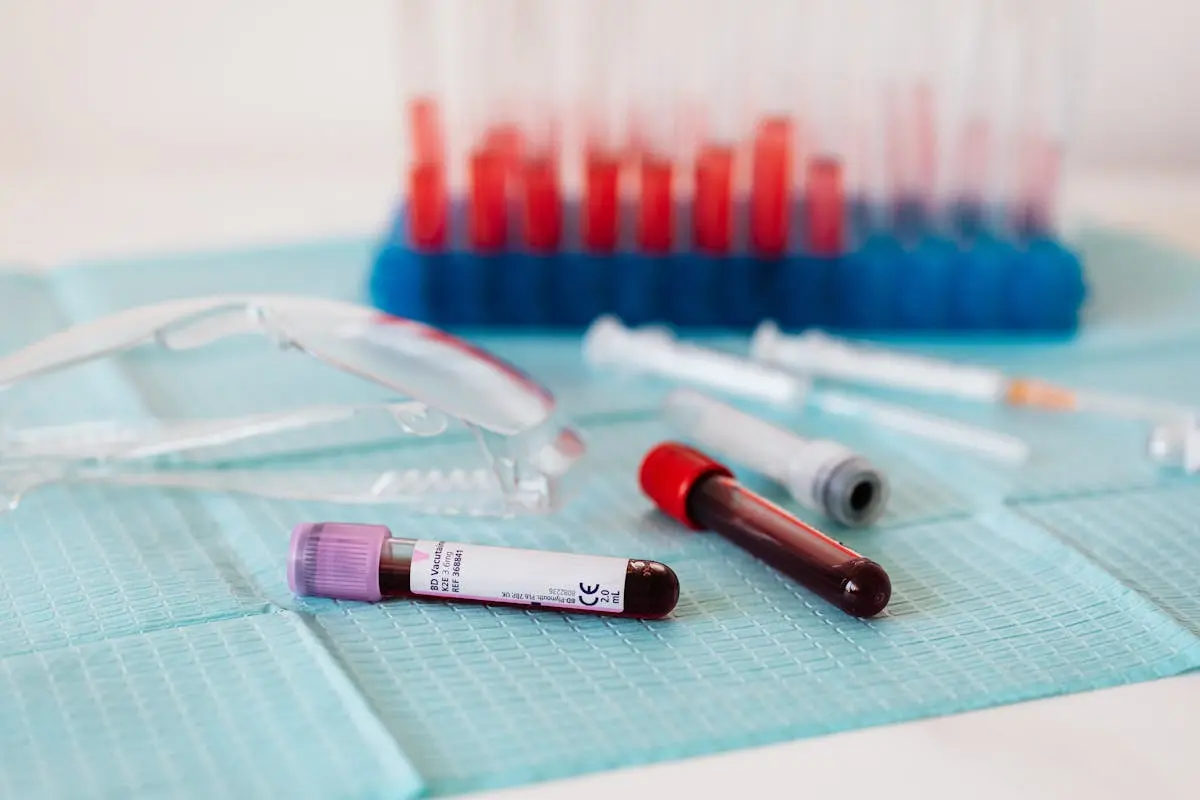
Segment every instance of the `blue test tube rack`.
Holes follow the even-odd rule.
[[[952,236],[942,232],[865,231],[842,255],[818,256],[799,251],[772,258],[738,254],[715,257],[683,247],[662,256],[622,250],[606,255],[587,253],[568,247],[549,255],[512,249],[483,255],[455,245],[430,253],[410,246],[405,209],[401,206],[376,251],[369,281],[370,298],[381,311],[452,328],[545,329],[581,330],[601,314],[615,314],[628,324],[663,323],[682,329],[715,328],[747,331],[768,317],[788,329],[818,328],[860,332],[967,332],[1069,334],[1076,330],[1087,292],[1081,256],[1050,233],[1032,229],[1001,237],[972,224],[967,214]],[[450,211],[450,228],[462,230],[464,210],[457,206]],[[567,207],[565,217],[575,216],[575,209]]]

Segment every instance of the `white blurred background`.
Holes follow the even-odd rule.
[[[365,230],[382,223],[397,188],[397,98],[396,14],[391,0],[207,0],[187,3],[156,0],[0,0],[0,259],[40,260],[162,247],[293,238],[302,230],[317,236]],[[1087,30],[1088,81],[1081,91],[1074,169],[1087,180],[1116,173],[1130,178],[1125,187],[1151,183],[1181,187],[1191,174],[1200,175],[1200,14],[1189,0],[1097,0]],[[1104,205],[1102,194],[1132,191],[1098,178],[1087,184],[1088,203]],[[49,218],[57,219],[58,241],[47,245]],[[237,198],[239,214],[212,214]],[[1164,199],[1164,214],[1178,204]]]

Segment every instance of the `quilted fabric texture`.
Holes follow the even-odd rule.
[[[414,517],[392,510],[264,500],[240,495],[59,485],[36,489],[0,519],[0,796],[24,798],[133,795],[398,798],[510,785],[1179,674],[1200,666],[1200,611],[1193,580],[1200,564],[1195,511],[1200,483],[1156,469],[1143,458],[1144,430],[1124,423],[1013,412],[928,398],[921,407],[1025,436],[1035,446],[1033,463],[1018,469],[998,466],[808,409],[772,415],[798,432],[840,439],[866,453],[892,476],[894,500],[880,524],[869,532],[832,532],[890,570],[895,592],[886,616],[866,622],[847,617],[715,535],[686,532],[654,512],[635,486],[640,455],[670,433],[657,419],[656,406],[667,387],[654,381],[590,373],[580,362],[575,338],[473,337],[546,382],[585,432],[590,448],[566,510],[553,517],[507,521]],[[284,566],[289,528],[301,520],[380,521],[402,535],[657,559],[674,567],[683,583],[679,607],[670,619],[651,622],[422,601],[372,605],[294,598],[287,589]],[[1200,340],[1186,313],[1200,296],[1200,270],[1177,255],[1099,233],[1086,241],[1096,291],[1093,326],[1077,342],[1030,345],[994,341],[897,343],[1093,388],[1144,392],[1185,401],[1200,399],[1192,354]],[[299,357],[237,342],[186,355],[144,352],[47,380],[35,392],[3,397],[14,425],[95,417],[200,416],[320,402],[379,399],[370,387],[329,374]],[[370,250],[365,243],[345,242],[270,252],[186,257],[143,274],[128,262],[66,269],[47,278],[0,276],[0,348],[11,349],[63,325],[160,298],[229,291],[288,291],[355,299]],[[387,442],[323,456],[322,467],[377,461],[438,467],[451,455],[439,445]],[[747,482],[789,507],[781,492],[746,474]],[[1135,288],[1122,265],[1148,263]],[[745,341],[713,339],[717,346],[744,349]]]

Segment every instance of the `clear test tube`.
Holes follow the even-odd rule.
[[[809,125],[808,140],[812,151],[804,168],[805,225],[807,252],[829,257],[843,251],[846,241],[846,208],[842,160],[838,149],[843,142],[835,123],[838,94],[844,86],[844,54],[838,46],[839,4],[834,0],[809,0],[804,24],[809,81],[806,95],[810,101],[806,114]]]
[[[912,8],[915,24],[910,27],[904,40],[907,52],[905,58],[909,65],[909,75],[904,91],[904,100],[907,105],[906,120],[909,127],[906,158],[908,162],[906,194],[911,205],[905,212],[916,218],[908,220],[917,231],[924,231],[930,223],[934,207],[938,160],[937,155],[945,144],[939,137],[938,114],[946,99],[939,90],[939,62],[937,56],[948,48],[940,27],[942,11],[951,0],[919,0]]]
[[[401,73],[405,86],[403,90],[407,148],[405,155],[409,240],[413,247],[426,250],[439,250],[446,244],[448,221],[448,185],[445,123],[441,80],[445,78],[441,70],[446,55],[440,34],[438,12],[431,0],[403,0],[398,7],[399,14]]]
[[[461,249],[467,245],[468,221],[466,214],[450,214],[453,199],[467,197],[469,192],[469,145],[473,143],[470,137],[473,118],[470,112],[475,93],[471,71],[475,65],[470,57],[470,27],[462,23],[468,0],[433,0],[431,40],[436,51],[438,109],[442,120],[443,153],[442,170],[447,206],[446,210],[444,242],[447,247]]]
[[[673,249],[675,242],[675,204],[677,185],[678,102],[676,73],[677,61],[671,61],[676,49],[667,45],[675,34],[677,4],[671,0],[641,0],[636,6],[633,35],[634,74],[638,79],[631,82],[633,117],[632,137],[638,156],[637,246],[643,253],[664,255]]]
[[[1043,3],[1028,6],[1026,10],[1030,27],[1030,46],[1027,54],[1029,75],[1021,100],[1020,129],[1018,134],[1019,162],[1014,211],[1016,229],[1027,236],[1045,235],[1056,227],[1056,207],[1073,103],[1078,88],[1074,79],[1081,59],[1077,39],[1082,7],[1073,0],[1049,0]]]
[[[980,206],[979,189],[969,190],[967,185],[980,183],[978,141],[972,139],[972,120],[968,114],[968,102],[978,83],[978,61],[983,33],[981,0],[941,0],[936,9],[934,31],[938,43],[937,58],[931,63],[932,83],[937,100],[933,115],[936,146],[932,187],[932,223],[937,230],[953,240],[971,231],[970,216],[978,217]]]
[[[464,134],[468,143],[467,169],[468,197],[467,207],[469,244],[478,252],[496,252],[508,245],[509,223],[509,199],[520,158],[520,135],[515,118],[513,59],[516,14],[513,0],[490,0],[486,4],[457,0],[456,22],[463,45],[461,52],[464,69]]]
[[[856,239],[887,228],[892,224],[892,183],[888,155],[887,72],[891,67],[889,60],[890,33],[886,19],[879,15],[881,6],[893,6],[883,0],[846,0],[858,16],[858,34],[861,38],[860,56],[852,73],[853,95],[851,113],[860,134],[857,141],[860,168],[857,172],[857,181],[852,190],[854,194]]]
[[[515,64],[519,128],[522,138],[519,190],[521,195],[520,214],[523,244],[532,252],[554,252],[558,250],[562,234],[562,204],[559,121],[556,114],[560,94],[556,82],[564,78],[563,65],[556,63],[560,44],[567,33],[562,15],[567,9],[554,0],[515,0],[513,57]]]
[[[962,92],[958,112],[961,118],[959,127],[947,144],[954,160],[953,177],[955,183],[954,226],[960,235],[970,240],[984,229],[990,165],[996,144],[991,117],[992,113],[990,93],[996,82],[994,65],[997,46],[992,29],[995,16],[994,0],[968,0],[964,5],[964,26],[967,32],[960,41],[958,64],[962,78]]]
[[[798,86],[794,53],[797,24],[797,4],[792,0],[760,0],[760,14],[748,14],[749,38],[754,44],[744,61],[753,67],[752,89],[757,113],[750,159],[749,235],[752,251],[764,257],[778,257],[786,251],[789,243],[793,174],[798,131],[796,118]]]
[[[699,251],[715,255],[727,255],[731,250],[734,234],[735,167],[741,132],[742,65],[738,55],[745,37],[741,26],[747,14],[737,4],[719,0],[706,0],[700,4],[706,24],[700,36],[705,56],[696,66],[707,89],[706,110],[702,134],[694,159],[692,213],[694,244]]]
[[[986,227],[1006,238],[1012,231],[1011,209],[1017,183],[1020,101],[1022,93],[1027,90],[1028,62],[1026,55],[1029,26],[1028,9],[1023,0],[990,0],[987,19],[986,47],[982,69],[983,84],[980,92],[986,104],[986,157],[983,190],[984,219]]]
[[[593,2],[589,0],[562,0],[572,13],[584,19],[584,34],[579,40],[583,152],[583,181],[580,223],[584,248],[588,252],[605,254],[613,252],[619,244],[621,225],[621,182],[625,149],[629,136],[630,97],[628,72],[632,13],[629,1]]]
[[[903,239],[911,239],[921,228],[925,202],[923,163],[932,153],[932,90],[925,84],[921,66],[923,52],[930,44],[922,39],[929,26],[929,0],[914,0],[904,4],[888,3],[884,5],[879,22],[884,28],[883,63],[888,65],[883,75],[883,104],[885,147],[889,188],[889,214],[893,230]]]
[[[530,41],[525,38],[533,32],[521,24],[522,0],[490,0],[475,6],[490,9],[490,28],[483,33],[487,41],[488,55],[483,67],[487,73],[489,120],[486,136],[488,146],[501,155],[505,162],[510,179],[519,176],[525,145],[525,133],[522,128],[520,96],[522,86],[521,75],[522,54],[528,47],[542,47],[545,43]]]
[[[433,0],[399,0],[398,16],[401,63],[400,67],[403,84],[405,122],[408,134],[409,159],[416,163],[440,161],[443,156],[442,127],[438,86],[438,38],[436,32],[436,11]]]
[[[937,176],[937,154],[943,143],[939,137],[937,124],[939,108],[944,99],[937,91],[936,77],[930,59],[940,45],[936,40],[937,29],[931,18],[925,26],[920,47],[924,48],[918,63],[918,71],[911,89],[914,172],[914,198],[921,216],[920,225],[922,229],[928,225],[934,209],[935,187]],[[936,6],[936,0],[927,0],[929,6]]]
[[[549,52],[550,87],[548,92],[558,159],[560,193],[563,205],[562,236],[561,246],[576,252],[580,250],[582,231],[578,217],[566,216],[568,210],[581,208],[584,180],[587,104],[585,79],[586,51],[585,43],[591,38],[584,0],[544,0],[551,23],[551,45]],[[535,76],[534,80],[545,80],[544,76]]]
[[[857,40],[850,45],[854,56],[840,59],[842,87],[836,94],[832,113],[839,139],[838,150],[842,166],[841,182],[847,208],[846,225],[846,240],[848,247],[861,241],[871,227],[870,198],[883,192],[874,188],[874,183],[882,184],[882,154],[872,152],[872,146],[879,138],[875,133],[879,111],[878,77],[874,53],[870,45],[876,35],[872,30],[875,0],[845,0],[839,6],[839,22],[843,31],[852,31]]]

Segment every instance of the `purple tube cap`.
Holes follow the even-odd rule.
[[[300,523],[292,531],[287,580],[291,589],[296,595],[373,602],[383,599],[378,579],[383,545],[391,535],[388,528],[379,525],[328,523]]]

